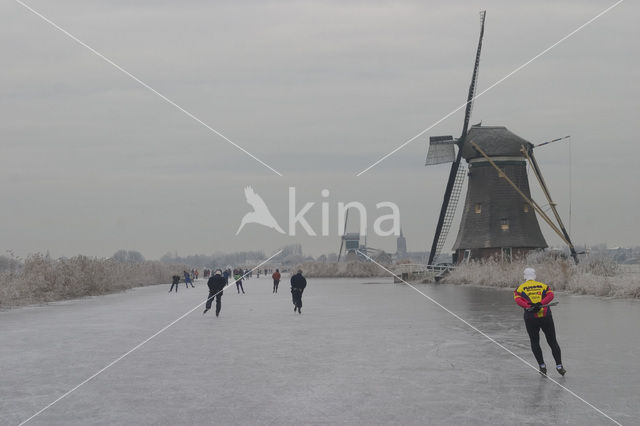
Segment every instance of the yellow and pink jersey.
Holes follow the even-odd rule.
[[[545,305],[551,302],[554,297],[554,293],[548,285],[534,280],[528,280],[520,285],[514,292],[514,298],[516,303],[520,306],[526,309],[536,303],[540,303]],[[551,314],[550,307],[545,307],[536,312],[531,312],[525,311],[525,318],[541,318]]]

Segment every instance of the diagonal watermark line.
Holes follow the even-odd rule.
[[[119,65],[67,31],[51,20],[22,1],[20,0],[13,0],[17,3],[55,28],[105,61],[165,101],[189,117],[255,160],[279,176],[283,176],[283,174],[260,159],[238,144],[233,141],[223,134],[209,125],[193,114],[152,87]]]
[[[619,0],[574,30],[515,69],[472,98],[472,102],[492,89],[518,72],[557,46],[611,10],[625,0]],[[468,102],[465,102],[425,129],[406,141],[384,156],[355,175],[358,177],[365,173],[421,136],[452,115],[466,106]]]
[[[538,373],[538,369],[533,365],[497,341],[493,338],[474,326],[464,319],[412,285],[364,253],[357,249],[357,252],[387,272],[392,276],[399,280],[457,319],[478,333],[528,366]],[[587,405],[617,425],[622,426],[619,422],[614,419],[592,404],[587,401],[570,389],[548,376],[544,376],[549,380],[557,385]]]
[[[21,422],[19,426],[24,425],[66,397],[82,386],[96,377],[144,345],[151,340],[159,335],[184,318],[200,307],[205,303],[217,296],[221,292],[232,284],[235,280],[228,284],[219,292],[200,303],[146,339],[128,351],[117,358],[95,373],[65,393],[27,419]],[[249,271],[244,274],[240,279],[244,279],[249,273],[259,268],[281,253],[283,252],[280,250]]]

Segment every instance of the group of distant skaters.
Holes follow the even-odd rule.
[[[223,271],[222,269],[216,269],[212,275],[206,269],[203,271],[205,277],[209,276],[207,284],[209,289],[209,293],[203,314],[206,314],[211,308],[214,298],[216,301],[216,317],[220,315],[223,291],[229,284],[231,277],[234,280],[238,294],[245,294],[243,284],[243,280],[250,276],[251,272],[240,268],[227,268]],[[298,270],[291,278],[291,287],[292,299],[294,306],[294,312],[301,314],[302,302],[302,295],[307,284],[306,279],[302,274],[302,270]],[[281,276],[279,269],[272,273],[273,285],[273,293],[277,294]],[[190,284],[194,288],[192,276],[188,271],[184,271],[184,281],[188,289]],[[169,292],[173,292],[174,286],[176,294],[181,277],[175,274]],[[268,272],[265,268],[265,274]]]
[[[195,288],[193,281],[198,278],[198,270],[193,270],[189,272],[185,270],[184,272],[183,270],[184,282],[188,289],[190,284],[192,288]],[[179,284],[181,279],[180,275],[172,275],[172,284],[169,293],[171,293],[174,289],[177,294]]]
[[[223,291],[229,284],[229,278],[232,272],[228,269],[224,271],[217,269],[207,282],[209,289],[209,293],[203,315],[207,313],[211,308],[214,297],[216,300],[216,317],[219,316],[221,309],[221,300],[223,295]],[[307,284],[306,280],[302,274],[302,270],[298,270],[291,278],[291,287],[292,299],[294,306],[294,312],[301,314],[302,302],[302,294]],[[242,280],[248,273],[243,274],[241,269],[235,269],[233,272],[233,277],[235,281],[238,294],[245,293],[242,284]],[[273,283],[273,294],[277,293],[281,275],[278,268],[272,275]]]
[[[242,274],[245,280],[253,277],[254,271],[258,279],[261,274],[267,275],[276,273],[271,268],[257,269],[246,269],[236,268],[233,270],[234,276],[236,272]],[[207,279],[211,277],[214,270],[207,268],[203,268],[203,278]],[[227,268],[231,274],[231,267],[227,267]],[[198,271],[197,270],[193,270],[197,275]]]

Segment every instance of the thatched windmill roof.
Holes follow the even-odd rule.
[[[527,149],[533,145],[531,143],[513,133],[503,126],[473,126],[469,129],[463,149],[462,156],[468,161],[474,158],[483,157],[473,147],[470,142],[472,141],[479,145],[482,150],[490,157],[505,156],[513,156],[522,157],[520,150],[523,144]]]

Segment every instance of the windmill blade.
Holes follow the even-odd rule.
[[[439,239],[437,243],[433,261],[437,263],[438,257],[441,253],[445,243],[457,209],[457,205],[462,192],[465,177],[467,174],[466,167],[462,163],[458,169],[447,209]]]
[[[453,162],[455,159],[455,154],[454,145],[458,142],[451,136],[431,136],[429,142],[429,146],[427,156],[425,163],[426,166]]]
[[[479,70],[479,66],[484,30],[486,11],[480,11],[481,27],[477,50],[475,60],[471,83],[469,88],[467,102],[466,106],[464,123],[462,131],[462,135],[459,141],[459,147],[461,147],[464,142],[467,132],[472,110],[476,87]]]
[[[460,165],[461,154],[459,149],[459,154],[455,162],[452,164],[443,202],[429,256],[428,265],[432,265],[442,250],[452,223],[456,211],[459,198],[461,194],[465,176],[466,176],[466,171],[465,167]]]
[[[484,32],[484,27],[486,11],[480,12],[481,24],[481,28],[475,60],[471,83],[469,88],[462,134],[458,141],[458,151],[455,161],[452,163],[440,213],[430,253],[428,264],[432,265],[435,257],[438,253],[438,246],[442,247],[446,238],[446,233],[442,233],[445,223],[451,220],[457,206],[457,202],[459,195],[459,191],[452,199],[456,202],[450,205],[456,184],[459,181],[460,189],[465,175],[459,176],[459,168],[462,155],[462,149],[464,145],[470,120],[478,75],[481,50]]]
[[[346,233],[348,218],[349,209],[347,209],[345,213],[345,220],[343,232],[341,239],[341,243],[338,258],[338,263],[340,261],[341,255],[343,248],[344,242],[344,238],[346,234]]]
[[[347,209],[345,213],[345,222],[343,232],[343,236],[346,235],[347,224],[348,222],[349,209]]]

